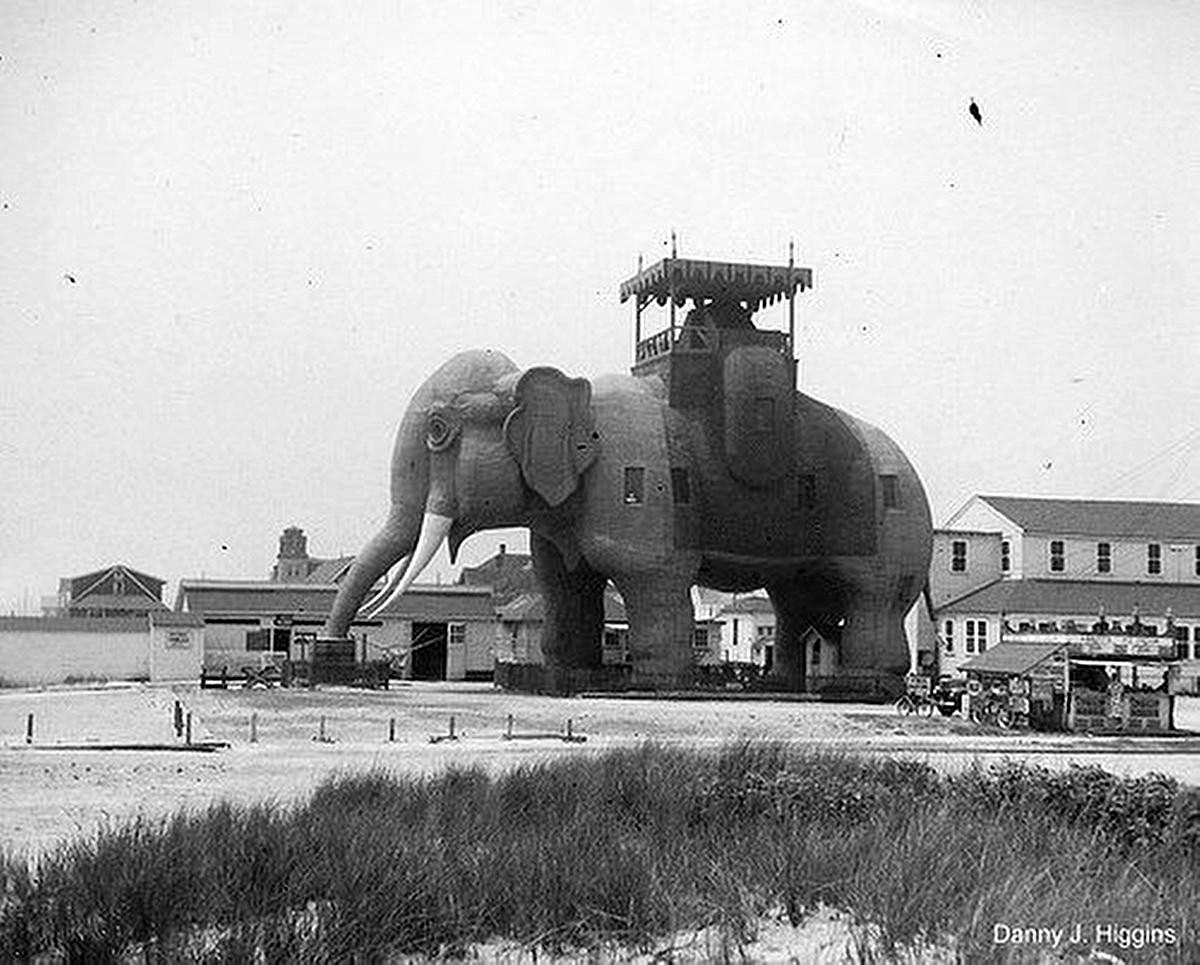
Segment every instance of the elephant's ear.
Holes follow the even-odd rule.
[[[519,379],[514,392],[515,407],[505,420],[504,429],[507,444],[517,460],[526,483],[551,506],[558,506],[577,488],[579,477],[596,458],[598,441],[591,412],[591,385],[586,379],[568,377],[552,367],[536,367],[528,370]]]

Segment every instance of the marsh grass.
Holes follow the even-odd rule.
[[[951,943],[970,960],[990,955],[993,922],[1056,926],[1077,921],[1170,925],[1184,934],[1200,926],[1200,794],[1159,776],[1131,781],[1081,767],[1062,773],[1017,765],[941,778],[925,764],[798,751],[777,745],[745,743],[710,753],[652,746],[517,768],[497,775],[462,768],[425,778],[371,772],[331,778],[298,807],[221,804],[161,821],[137,820],[64,845],[32,865],[0,856],[0,960],[22,960],[46,953],[73,961],[107,961],[133,954],[150,961],[333,961],[417,954],[452,956],[491,939],[504,939],[547,951],[598,947],[648,949],[672,935],[714,925],[734,950],[753,938],[756,920],[779,907],[796,923],[821,903],[846,910],[871,931],[883,952],[922,941]],[[1183,961],[1196,949],[1182,945],[1158,951]]]

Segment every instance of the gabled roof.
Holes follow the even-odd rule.
[[[66,578],[60,582],[60,586],[71,591],[72,601],[80,599],[102,584],[115,572],[119,571],[127,577],[149,598],[161,600],[161,591],[165,581],[161,579],[136,570],[124,564],[117,563],[96,571],[78,576]]]
[[[967,661],[960,665],[961,670],[1016,674],[1023,674],[1056,653],[1065,650],[1066,644],[1034,644],[1002,643]]]
[[[1200,542],[1200,503],[1175,503],[1131,501],[1070,499],[979,495],[978,499],[986,503],[1028,533],[1039,533],[1103,537],[1141,537]]]
[[[1006,579],[991,583],[937,608],[937,615],[957,613],[1021,613],[1055,615],[1098,614],[1103,610],[1110,618],[1131,614],[1135,605],[1143,617],[1165,616],[1168,607],[1177,618],[1200,618],[1200,584],[1187,584],[1019,579]]]

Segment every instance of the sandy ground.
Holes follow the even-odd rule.
[[[701,746],[742,739],[828,745],[856,752],[916,756],[947,768],[1011,757],[1062,767],[1074,761],[1132,775],[1157,771],[1200,786],[1200,738],[1124,739],[983,732],[958,718],[900,719],[890,707],[754,700],[682,701],[606,698],[554,698],[502,693],[485,684],[404,684],[382,693],[342,689],[201,691],[192,686],[0,692],[0,848],[30,855],[103,825],[141,815],[156,819],[183,807],[202,807],[219,799],[289,802],[305,794],[332,772],[377,767],[406,772],[430,772],[455,764],[495,768],[653,741]],[[180,746],[172,724],[176,699],[193,715],[193,740],[228,742],[218,752],[85,749],[89,744],[136,743]],[[1182,703],[1176,716],[1181,726],[1200,731],[1200,699]],[[551,736],[564,733],[568,724],[587,741],[568,744]],[[511,713],[514,735],[544,734],[531,739],[503,740]],[[25,744],[27,714],[34,713],[34,743]],[[452,716],[457,740],[432,743],[429,738],[448,734]],[[256,742],[251,742],[251,718],[256,718]],[[394,719],[395,742],[387,740]]]
[[[433,772],[454,765],[502,768],[652,741],[690,746],[714,746],[732,740],[773,740],[866,753],[916,757],[946,769],[1010,758],[1059,767],[1081,762],[1132,775],[1158,771],[1200,786],[1200,736],[1168,739],[1125,739],[987,732],[958,718],[902,719],[890,707],[744,699],[698,701],[603,698],[552,698],[509,694],[478,684],[407,684],[387,692],[271,690],[200,691],[195,686],[0,691],[0,849],[31,857],[109,824],[141,816],[154,821],[182,808],[200,808],[219,800],[290,802],[303,797],[329,774],[372,767],[411,773]],[[731,948],[729,936],[713,928],[670,936],[649,953],[594,949],[558,960],[541,951],[496,942],[474,948],[475,960],[508,963],[621,961],[638,962],[702,962],[729,958],[746,961],[839,962],[860,960],[864,940],[872,951],[872,936],[839,910],[821,908],[795,926],[782,915],[765,915],[752,936]],[[212,752],[188,750],[174,731],[175,702],[192,715],[193,741],[228,745]],[[951,943],[905,950],[897,960],[915,963],[956,961]],[[1200,699],[1177,707],[1177,725],[1200,734]],[[101,750],[111,744],[154,745],[167,750]],[[34,714],[33,743],[25,741],[28,714]],[[568,725],[584,742],[562,742]],[[456,740],[430,741],[449,734],[453,716]],[[514,740],[505,740],[511,714]]]

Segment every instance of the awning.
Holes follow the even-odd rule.
[[[1001,643],[982,654],[960,665],[960,670],[968,671],[1019,675],[1024,674],[1056,653],[1065,652],[1067,647],[1063,644],[1029,644]]]
[[[654,301],[663,306],[672,296],[677,306],[683,306],[688,299],[731,298],[744,303],[753,311],[812,287],[812,270],[808,268],[747,264],[668,257],[641,271],[620,285],[621,303],[636,295],[639,306]]]

